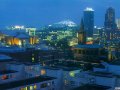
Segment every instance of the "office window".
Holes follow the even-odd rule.
[[[4,75],[0,78],[3,80],[9,79],[9,76],[8,75]]]
[[[48,84],[47,82],[48,86],[52,86],[51,85],[50,81]]]
[[[34,85],[34,90],[38,89],[37,88],[37,85]]]
[[[41,72],[41,75],[45,75],[46,74],[46,70],[41,70],[40,74]]]
[[[69,84],[69,81],[68,80],[64,80],[64,84],[67,85]]]
[[[19,89],[22,90],[24,90],[24,88]]]
[[[34,87],[32,86],[30,86],[30,90],[34,90]]]
[[[46,88],[47,87],[47,83],[43,83],[43,85],[42,83],[40,87],[42,88]]]
[[[72,71],[69,73],[70,77],[75,77],[75,73],[76,72]]]

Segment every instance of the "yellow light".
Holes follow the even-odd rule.
[[[34,56],[33,58],[32,56],[32,62],[36,61],[35,60]]]
[[[72,77],[75,77],[75,73],[73,71],[68,74]]]
[[[33,86],[30,86],[30,90],[33,90]]]
[[[41,70],[41,75],[45,75],[46,73],[46,71],[45,70]]]
[[[38,86],[34,85],[34,89],[37,89],[37,87]]]

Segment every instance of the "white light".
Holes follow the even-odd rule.
[[[92,8],[88,7],[83,11],[94,11]]]
[[[52,25],[49,25],[50,28]]]
[[[14,26],[16,29],[24,29],[24,26],[21,26],[18,25]]]

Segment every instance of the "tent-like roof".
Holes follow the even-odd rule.
[[[29,34],[25,32],[27,31],[24,30],[0,30],[0,33],[5,34],[5,35],[14,37],[24,39],[29,38]]]

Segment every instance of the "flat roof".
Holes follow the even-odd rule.
[[[24,34],[28,35],[28,32],[27,34],[25,30],[0,30],[0,33],[10,36],[13,36],[14,37],[18,35],[19,34]]]
[[[60,70],[60,68],[51,67],[47,66],[46,66],[44,67],[43,68],[43,69],[47,69],[54,70]]]
[[[31,66],[32,65],[42,65],[39,63],[27,62],[16,62],[18,61],[9,63],[8,64],[21,65]]]
[[[85,84],[85,85],[78,87],[72,90],[107,90],[111,88],[112,87],[100,85],[94,84]]]
[[[90,72],[89,74],[96,76],[102,77],[106,77],[111,78],[115,76],[111,73],[105,72],[97,71],[95,72]]]
[[[24,52],[25,50],[25,48],[20,48],[18,47],[15,46],[11,47],[0,47],[0,52],[3,52],[1,53],[5,52],[9,52],[13,53],[18,52]]]
[[[16,73],[18,71],[10,70],[3,70],[5,71],[0,71],[0,75],[13,73]]]
[[[95,48],[103,48],[103,46],[102,45],[94,44],[87,44],[83,45],[79,44],[80,45],[75,46],[75,48],[92,48],[90,49]]]
[[[3,90],[15,88],[23,86],[37,83],[47,81],[57,79],[53,77],[43,76],[38,76],[40,77],[35,77],[27,79],[16,81],[14,81],[6,83],[0,84],[0,89]]]
[[[63,69],[62,70],[66,71],[70,71],[81,70],[79,68],[71,67],[58,66],[54,66],[50,67],[49,66],[45,67],[42,68],[46,69],[57,70]]]
[[[13,60],[12,59],[11,57],[6,55],[0,54],[0,62],[3,61]]]
[[[100,68],[105,69],[105,66],[101,64],[94,65],[95,68]]]

